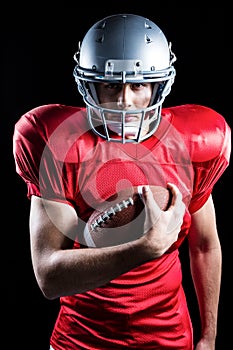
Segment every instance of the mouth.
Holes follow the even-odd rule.
[[[128,115],[126,116],[125,117],[125,121],[126,123],[131,122],[138,122],[139,119],[138,116],[132,115]]]
[[[140,116],[135,114],[125,114],[124,116],[120,116],[115,114],[106,114],[106,120],[109,122],[118,123],[122,123],[122,118],[125,124],[126,123],[138,123],[140,120]]]

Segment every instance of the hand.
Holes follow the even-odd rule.
[[[149,187],[144,185],[143,190],[143,198],[145,206],[146,216],[144,227],[144,234],[143,238],[145,239],[147,244],[149,243],[150,248],[154,255],[158,257],[168,250],[168,249],[178,238],[179,233],[183,222],[183,218],[185,211],[185,206],[182,200],[182,196],[179,190],[176,185],[168,183],[168,187],[171,191],[172,195],[172,199],[171,204],[166,211],[162,211],[157,204]]]

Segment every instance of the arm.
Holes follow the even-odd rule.
[[[30,226],[31,250],[33,267],[38,284],[45,296],[50,299],[56,298],[60,296],[81,293],[105,284],[111,280],[145,262],[161,256],[177,239],[184,212],[184,207],[180,193],[177,188],[170,186],[173,193],[173,199],[170,207],[166,212],[162,212],[155,204],[151,191],[145,191],[144,198],[148,213],[147,228],[147,233],[139,239],[134,241],[117,246],[104,248],[72,249],[73,241],[68,237],[72,237],[78,228],[78,219],[75,210],[67,204],[47,200],[34,196],[31,197]],[[169,223],[174,216],[179,217],[174,230],[171,230]]]
[[[215,343],[217,327],[217,320],[221,278],[222,259],[220,242],[218,236],[216,224],[215,210],[212,198],[211,196],[202,208],[192,215],[192,224],[189,236],[189,246],[191,270],[199,306],[201,321],[201,330],[202,328],[201,339],[197,345],[196,350],[215,350]]]

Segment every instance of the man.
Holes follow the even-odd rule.
[[[175,76],[175,56],[163,33],[157,25],[143,17],[131,14],[118,14],[101,19],[88,30],[75,57],[76,63],[74,75],[78,88],[86,104],[86,108],[61,105],[50,105],[40,106],[24,114],[15,126],[14,139],[14,154],[17,172],[27,184],[29,198],[31,202],[30,223],[31,252],[34,271],[39,287],[47,299],[60,298],[60,311],[51,336],[51,349],[58,350],[91,349],[151,349],[200,350],[214,350],[215,346],[221,273],[221,249],[216,226],[215,210],[211,193],[215,184],[228,166],[230,154],[230,129],[223,117],[212,109],[197,105],[185,105],[162,109],[162,103],[170,92]],[[119,191],[130,186],[141,186],[146,215],[143,231],[138,239],[110,247],[88,248],[82,236],[85,225],[94,209],[98,209],[98,205]],[[186,238],[189,244],[190,266],[200,311],[201,325],[201,337],[197,344],[193,345],[193,329],[182,284],[182,274],[178,248]],[[161,211],[155,201],[150,188],[153,184],[169,188],[172,194],[171,206],[165,211]]]

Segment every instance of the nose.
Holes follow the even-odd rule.
[[[117,100],[117,106],[122,109],[130,107],[132,104],[132,91],[129,84],[122,84],[122,86],[118,93]]]

